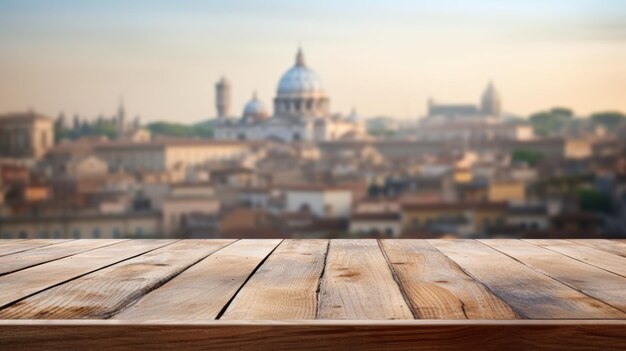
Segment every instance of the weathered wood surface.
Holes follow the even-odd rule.
[[[528,242],[573,258],[586,263],[620,275],[626,278],[626,258],[597,249],[565,240],[545,240],[535,239],[533,240],[527,240]]]
[[[124,240],[90,239],[78,240],[62,242],[57,244],[38,248],[0,257],[0,275],[2,275],[44,263],[67,257],[86,251],[122,242]]]
[[[626,313],[626,279],[617,275],[557,253],[542,248],[526,242],[513,240],[480,240],[485,244],[563,283],[585,294],[605,302],[615,307]]]
[[[468,320],[428,321],[304,321],[287,322],[264,321],[254,322],[235,322],[223,321],[191,323],[165,323],[155,322],[120,324],[115,321],[101,321],[74,323],[70,321],[60,321],[35,323],[31,321],[4,323],[0,320],[0,349],[17,350],[129,350],[339,350],[552,350],[626,350],[625,321],[582,321],[578,320],[550,321],[474,321]]]
[[[587,318],[625,318],[624,313],[606,303],[590,297],[541,273],[482,243],[471,240],[428,240],[436,247],[453,260],[472,276],[486,285],[491,291],[509,304],[517,313],[526,318],[539,319],[560,318],[564,319]]]
[[[613,349],[626,349],[626,282],[621,242],[613,240],[320,240],[215,240],[74,240],[68,241],[28,240],[0,241],[7,255],[0,256],[0,349],[135,349],[139,348],[214,349],[430,349]]]
[[[317,291],[319,280],[324,268],[328,240],[285,240],[250,279],[242,289],[220,319],[242,320],[275,319],[279,320],[296,319],[315,319],[317,312]]]
[[[376,240],[331,240],[325,270],[321,280],[319,295],[318,318],[323,319],[381,319],[385,320],[394,319],[414,319],[413,314],[399,287],[395,282],[393,276]]]
[[[416,317],[423,319],[513,319],[519,318],[509,306],[494,295],[483,285],[477,282],[461,270],[456,264],[430,244],[422,240],[382,240],[381,244],[391,266],[398,278],[400,285],[416,313]]]
[[[231,243],[232,240],[211,241],[197,240],[180,241],[87,275],[22,300],[0,311],[0,318],[41,319],[70,319],[75,318],[104,319],[121,310],[133,301],[173,278],[187,268],[219,249]]]
[[[110,265],[157,248],[172,242],[165,240],[139,240],[135,241],[129,241],[79,254],[5,275],[0,277],[0,307],[10,304],[31,295],[85,274],[96,271]],[[0,309],[0,314],[4,310]]]
[[[69,241],[69,239],[34,239],[32,240],[12,240],[0,246],[0,256],[10,255],[13,254],[41,247],[57,244],[64,242]]]
[[[146,295],[136,303],[112,318],[118,319],[139,320],[153,319],[200,320],[215,319],[224,307],[255,269],[272,251],[279,244],[281,240],[240,240],[206,258],[167,283],[156,291]]]
[[[579,239],[577,240],[570,240],[570,241],[596,248],[604,251],[624,257],[626,257],[626,243],[624,243],[612,240],[602,239]]]

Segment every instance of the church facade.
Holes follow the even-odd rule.
[[[245,106],[241,117],[233,118],[225,115],[230,106],[230,84],[224,77],[216,85],[216,106],[218,110],[218,115],[215,125],[215,138],[225,140],[274,140],[286,142],[299,141],[324,141],[358,139],[365,136],[365,129],[362,121],[353,114],[347,117],[331,114],[330,109],[330,99],[326,94],[319,76],[306,65],[303,51],[299,50],[296,56],[296,64],[281,77],[273,103],[273,114],[269,113],[262,101],[258,99],[255,92],[252,98]]]
[[[482,94],[479,104],[445,104],[435,103],[434,99],[429,99],[427,115],[423,117],[415,128],[410,130],[404,130],[414,139],[420,141],[447,142],[462,142],[504,140],[531,140],[534,136],[533,129],[529,124],[505,123],[502,119],[502,104],[500,95],[491,81]]]

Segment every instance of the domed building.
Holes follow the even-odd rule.
[[[259,100],[258,100],[256,92],[255,92],[252,99],[245,105],[243,113],[242,122],[247,123],[259,122],[264,120],[268,118],[269,116],[265,107],[263,103]]]
[[[306,66],[303,53],[300,48],[297,54],[295,65],[286,72],[281,78],[278,85],[276,98],[274,100],[274,110],[276,115],[288,117],[298,117],[302,116],[313,117],[317,116],[321,117],[329,115],[329,100],[325,93],[321,79],[314,71]]]
[[[304,53],[299,49],[296,56],[295,64],[283,74],[278,83],[276,95],[273,101],[274,111],[270,117],[266,111],[262,102],[254,95],[253,99],[245,105],[242,118],[237,119],[218,117],[215,129],[215,138],[220,139],[261,140],[269,139],[287,142],[296,141],[322,141],[360,138],[366,135],[364,125],[358,120],[341,117],[330,113],[330,100],[326,93],[321,79],[317,73],[306,65]]]

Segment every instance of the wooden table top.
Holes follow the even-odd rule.
[[[257,328],[279,326],[285,331],[287,326],[316,328],[381,327],[396,331],[408,327],[415,336],[415,328],[424,331],[446,325],[453,327],[490,326],[516,326],[521,331],[527,326],[584,326],[594,329],[584,330],[597,338],[597,330],[615,330],[624,336],[626,321],[626,242],[619,240],[334,240],[221,240],[130,240],[85,239],[79,240],[0,240],[0,330],[13,336],[5,341],[18,346],[30,336],[44,337],[34,328],[45,326],[52,336],[57,325],[64,334],[80,325],[88,327],[121,326],[179,326],[201,330],[200,325],[221,328],[238,325]]]

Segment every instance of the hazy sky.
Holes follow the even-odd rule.
[[[429,95],[442,102],[476,102],[490,78],[502,94],[505,111],[525,114],[557,105],[571,107],[581,115],[597,110],[626,110],[626,0],[458,1],[325,1],[224,0],[216,1],[56,1],[0,0],[0,112],[29,109],[55,116],[61,111],[89,116],[114,114],[122,94],[129,114],[139,114],[146,120],[164,119],[191,122],[214,116],[214,82],[224,73],[233,83],[233,112],[238,115],[254,90],[270,108],[280,76],[292,65],[299,42],[303,47],[308,64],[322,77],[334,111],[347,113],[353,105],[361,115],[389,115],[403,118],[423,115]]]

